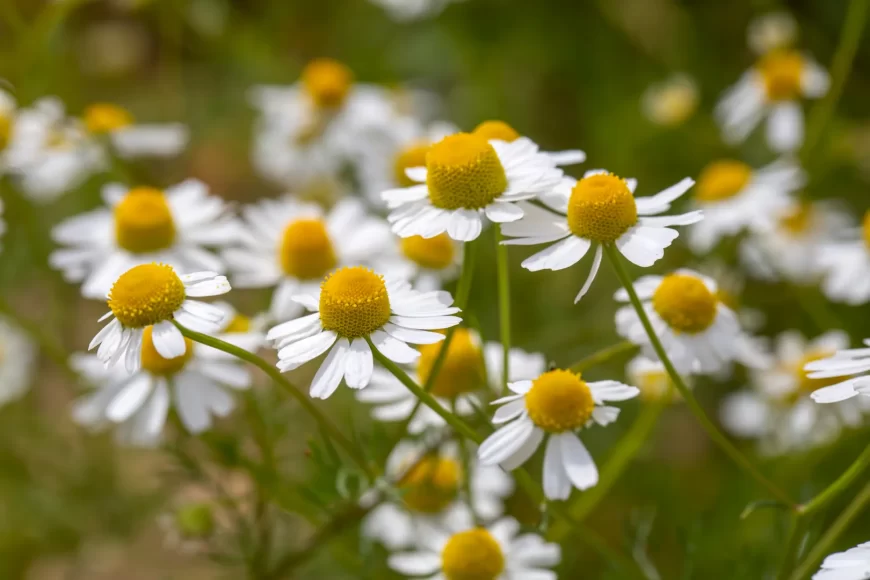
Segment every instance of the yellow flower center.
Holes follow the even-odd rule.
[[[324,329],[337,332],[340,336],[351,339],[368,336],[389,321],[391,310],[387,290],[382,277],[366,268],[358,266],[342,268],[329,275],[321,286],[320,307],[321,322]]]
[[[481,123],[473,130],[473,134],[480,136],[488,141],[493,139],[511,142],[519,138],[520,134],[515,129],[505,122],[497,120],[489,120]]]
[[[0,114],[0,151],[4,150],[8,145],[11,135],[14,121],[12,116]]]
[[[640,392],[640,397],[646,401],[659,401],[673,398],[674,389],[673,385],[665,369],[659,370],[648,370],[638,375],[636,379],[636,384]]]
[[[404,148],[397,154],[394,163],[394,180],[402,187],[409,187],[418,184],[406,175],[405,170],[410,168],[426,166],[426,156],[431,144],[423,142],[418,142]]]
[[[800,236],[808,231],[812,223],[813,215],[812,203],[804,202],[799,202],[792,207],[780,220],[779,225],[785,232],[795,236]]]
[[[757,68],[763,79],[766,94],[769,101],[782,101],[793,100],[801,96],[801,83],[802,73],[805,65],[803,57],[798,52],[789,50],[771,51],[759,61]]]
[[[318,279],[323,277],[334,268],[338,263],[330,237],[324,222],[320,219],[301,219],[292,222],[285,228],[282,239],[279,254],[282,270],[289,276],[305,280]]]
[[[401,239],[400,244],[401,250],[404,256],[424,268],[435,270],[442,270],[454,264],[455,252],[455,247],[453,242],[445,232],[431,238],[424,238],[420,236],[413,236]]]
[[[123,108],[113,104],[107,103],[97,103],[86,108],[84,114],[84,122],[87,130],[92,133],[97,134],[106,134],[131,125],[134,123],[134,118],[128,111]]]
[[[656,97],[653,103],[654,115],[659,122],[668,126],[676,126],[688,119],[695,110],[698,100],[696,90],[692,86],[685,83],[675,83],[663,89]]]
[[[458,462],[452,459],[443,457],[429,456],[421,460],[412,467],[403,478],[399,485],[404,503],[410,510],[422,513],[433,514],[441,512],[455,500],[461,485],[463,475],[461,467]]]
[[[180,308],[186,297],[184,284],[170,265],[153,263],[140,265],[132,268],[120,276],[109,291],[108,305],[116,318],[125,328],[141,328],[172,319],[173,313]]]
[[[251,329],[251,321],[249,317],[241,314],[236,314],[231,320],[224,330],[223,333],[248,333]]]
[[[436,396],[451,399],[463,394],[479,389],[484,383],[484,369],[482,355],[479,347],[475,342],[471,333],[468,329],[461,328],[456,330],[450,343],[441,368],[435,379],[431,393]],[[423,345],[420,348],[421,355],[418,364],[418,376],[421,383],[426,383],[431,373],[434,364],[442,347],[442,343]]]
[[[466,133],[459,133],[447,137],[431,146],[426,156],[427,179],[430,201],[436,207],[444,209],[479,209],[488,205],[507,189],[507,178],[503,167],[493,147],[482,137]]]
[[[551,433],[558,433],[577,429],[585,425],[591,417],[595,405],[589,386],[576,374],[570,371],[557,369],[542,374],[534,381],[532,387],[525,396],[525,405],[530,418],[539,428]]]
[[[442,551],[442,571],[447,580],[495,580],[503,572],[505,564],[505,557],[499,544],[489,532],[481,527],[454,534],[448,541]]]
[[[579,180],[572,190],[568,205],[567,218],[569,227],[574,235],[598,242],[607,243],[615,241],[638,221],[636,204],[633,195],[624,180],[612,174],[597,174]]]
[[[862,225],[862,230],[864,242],[868,249],[870,249],[870,209],[865,214],[863,218]]]
[[[353,80],[353,74],[348,67],[341,63],[332,59],[322,58],[311,61],[302,72],[302,83],[305,90],[317,106],[327,109],[335,109],[342,106],[350,90]]]
[[[692,334],[701,332],[709,328],[716,318],[718,301],[716,297],[699,278],[690,275],[675,273],[665,276],[653,295],[652,304],[656,312],[674,331]]]
[[[164,194],[159,190],[148,187],[138,187],[130,190],[127,194],[114,208],[116,241],[121,248],[136,254],[156,252],[171,247],[175,239],[176,231],[172,214]]]
[[[720,160],[707,165],[700,174],[695,190],[695,198],[704,202],[718,202],[733,197],[742,191],[750,180],[752,171],[748,165],[739,161],[731,160]]]
[[[193,352],[193,344],[191,340],[184,336],[185,348],[185,353],[181,356],[169,359],[163,357],[159,354],[154,345],[152,339],[153,327],[149,326],[143,330],[143,339],[141,351],[141,358],[142,368],[153,375],[168,376],[174,375],[183,369],[188,361],[192,358]]]

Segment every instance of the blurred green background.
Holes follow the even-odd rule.
[[[677,0],[469,0],[448,6],[441,15],[417,22],[395,23],[381,8],[362,0],[104,0],[80,1],[0,0],[0,73],[22,105],[48,94],[60,96],[74,116],[93,102],[116,102],[144,121],[182,121],[192,128],[192,146],[176,161],[132,164],[130,171],[140,182],[163,187],[195,175],[224,198],[242,203],[280,192],[254,175],[249,159],[254,114],[245,97],[250,87],[263,83],[291,84],[309,59],[329,55],[350,65],[360,81],[431,90],[444,98],[440,116],[468,130],[484,119],[502,118],[549,150],[582,147],[589,155],[583,169],[602,167],[640,180],[639,195],[652,194],[723,156],[740,157],[756,167],[773,159],[757,135],[737,151],[722,144],[710,113],[718,97],[754,60],[746,44],[746,26],[753,17],[773,9],[788,9],[800,23],[800,45],[828,67],[837,45],[849,1]],[[265,431],[277,447],[278,473],[260,474],[248,464],[252,437],[243,407],[202,442],[172,435],[165,449],[151,452],[116,449],[109,438],[84,434],[70,423],[67,406],[78,390],[46,350],[29,396],[0,410],[0,578],[68,579],[241,578],[254,530],[246,530],[213,554],[184,555],[165,549],[156,518],[182,489],[213,473],[254,473],[270,497],[265,516],[275,523],[279,551],[304,545],[313,526],[343,501],[334,489],[335,468],[307,443],[318,432],[298,409],[263,383],[251,403],[267,411]],[[762,510],[741,520],[742,509],[765,495],[714,448],[692,416],[678,404],[666,410],[651,438],[616,486],[587,520],[617,551],[647,553],[662,578],[773,578],[784,545],[786,517],[778,510]],[[50,227],[62,218],[98,206],[101,175],[47,207],[36,209],[4,191],[7,224],[0,264],[2,295],[52,343],[66,352],[83,350],[96,330],[103,305],[85,301],[46,266]],[[511,248],[514,343],[565,365],[618,341],[613,328],[615,277],[606,265],[589,295],[576,307],[572,300],[587,271],[583,266],[559,273],[533,274],[518,267],[530,249]],[[858,215],[868,208],[870,171],[870,42],[864,40],[858,51],[841,100],[810,163],[809,198],[842,198]],[[833,480],[866,445],[868,430],[851,432],[829,447],[781,458],[756,458],[763,470],[797,498],[809,498]],[[388,578],[381,549],[363,544],[353,527],[296,571],[298,578]],[[700,91],[699,111],[680,127],[665,129],[651,124],[641,112],[640,97],[646,86],[680,70],[696,78]],[[765,336],[796,327],[811,337],[821,332],[786,285],[748,283],[742,302],[766,313]],[[325,406],[382,458],[392,425],[373,425],[363,408],[342,391]],[[497,339],[495,268],[492,254],[484,251],[475,274],[471,307],[487,339]],[[565,543],[561,578],[620,578],[593,551],[572,536]],[[639,412],[640,401],[626,404],[620,422],[585,439],[600,465]],[[867,307],[827,306],[855,341],[867,335]],[[742,372],[726,383],[700,380],[696,391],[713,417],[723,394],[744,384]],[[838,542],[842,549],[870,539],[870,514],[864,514]],[[654,271],[698,263],[683,245],[676,245]],[[231,299],[250,314],[266,306],[266,293],[236,292]],[[588,372],[592,379],[622,377],[626,355]],[[811,542],[850,497],[846,498],[814,520]],[[733,249],[724,248],[717,258],[734,264]],[[805,289],[811,300],[823,300],[815,289]]]

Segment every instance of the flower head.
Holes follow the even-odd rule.
[[[699,97],[697,84],[692,78],[684,74],[675,74],[665,80],[649,86],[643,94],[641,103],[643,111],[648,120],[655,124],[667,127],[674,127],[682,124],[690,118],[697,109]]]
[[[829,299],[853,305],[865,304],[870,298],[870,285],[863,282],[870,273],[870,209],[864,213],[860,228],[844,227],[838,233],[840,239],[823,240],[818,247],[818,266],[823,276],[822,290]]]

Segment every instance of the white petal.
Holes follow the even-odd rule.
[[[345,373],[347,356],[350,346],[347,338],[341,338],[336,342],[314,377],[310,389],[310,395],[312,398],[325,399],[332,395],[338,387]]]
[[[485,207],[485,214],[491,221],[496,223],[515,222],[523,217],[523,209],[512,203],[492,203]]]
[[[811,396],[814,401],[818,403],[835,403],[850,399],[858,395],[853,385],[852,381],[846,381],[835,385],[818,389],[812,392]]]
[[[640,392],[638,388],[615,381],[603,381],[589,382],[588,385],[593,397],[596,402],[611,401],[624,401],[636,397]]]
[[[131,378],[128,382],[106,408],[106,417],[115,422],[122,422],[126,420],[139,410],[152,390],[153,382],[149,374],[142,373]]]
[[[599,245],[594,256],[592,267],[589,274],[580,291],[575,298],[575,305],[587,293],[595,278],[600,267],[603,255],[603,246]]]
[[[664,250],[678,237],[678,233],[674,230],[666,228],[658,228],[639,225],[633,227],[616,241],[617,248],[629,261],[641,267],[649,267],[664,256]]]
[[[480,235],[482,228],[482,222],[478,210],[459,209],[454,211],[451,216],[448,228],[448,235],[453,239],[458,241],[467,242],[473,241]]]
[[[372,352],[367,342],[362,338],[355,338],[351,344],[346,358],[345,373],[345,380],[349,388],[359,389],[368,385],[371,379],[373,371],[373,357]]]
[[[530,271],[551,270],[560,270],[576,264],[587,252],[591,246],[591,241],[575,236],[571,236],[528,258],[522,262],[522,266]]]
[[[390,322],[400,327],[421,330],[440,330],[455,326],[461,322],[461,318],[454,316],[440,316],[421,318],[402,316],[391,316]]]
[[[578,437],[573,433],[568,432],[560,436],[561,441],[562,461],[566,472],[573,485],[582,491],[598,484],[598,471],[592,458]]]
[[[571,483],[563,463],[563,454],[561,448],[561,438],[559,435],[551,434],[547,443],[545,453],[543,471],[543,483],[544,493],[547,498],[553,500],[565,500],[570,496],[571,490]]]
[[[480,446],[478,450],[478,457],[483,465],[494,465],[507,460],[515,453],[520,450],[526,441],[537,429],[530,420],[521,418],[499,429],[489,436]]]
[[[412,576],[419,576],[436,573],[441,567],[441,556],[432,552],[411,552],[391,555],[388,560],[389,567],[402,574]]]
[[[580,150],[566,150],[564,151],[543,153],[556,165],[561,166],[572,165],[582,163],[586,160],[586,155],[584,151]]]
[[[182,356],[186,351],[186,343],[183,336],[178,328],[171,322],[164,321],[152,327],[152,340],[154,347],[163,358],[170,359]]]
[[[767,121],[767,139],[770,146],[773,150],[782,153],[794,151],[801,145],[804,135],[804,124],[803,113],[798,102],[784,102],[774,106]]]
[[[501,467],[508,471],[514,470],[523,464],[533,455],[540,445],[545,435],[544,431],[536,427],[523,444],[508,458],[500,463]]]
[[[383,330],[395,338],[406,343],[417,344],[433,344],[444,340],[444,335],[440,333],[399,327],[391,323],[387,323],[384,327]]]
[[[498,408],[495,413],[492,420],[493,424],[498,424],[505,423],[519,416],[525,409],[525,401],[521,397]]]
[[[394,362],[401,364],[408,364],[417,360],[420,355],[419,351],[410,347],[404,342],[393,337],[382,331],[375,331],[370,337],[377,350],[387,358]]]
[[[333,331],[325,331],[321,333],[304,339],[286,346],[277,353],[280,361],[279,366],[283,370],[283,366],[292,365],[298,366],[315,358],[322,354],[334,344],[337,338],[337,334]],[[285,370],[291,370],[290,367]]]

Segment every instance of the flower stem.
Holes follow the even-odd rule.
[[[843,492],[870,466],[870,446],[868,446],[842,475],[828,487],[820,493],[809,502],[798,507],[798,512],[802,517],[816,512],[836,498]]]
[[[502,376],[502,395],[506,394],[508,390],[507,386],[509,379],[509,352],[511,345],[511,324],[510,301],[508,248],[500,242],[503,238],[497,226],[493,228],[496,247],[496,257],[500,338],[503,349]]]
[[[777,576],[777,580],[786,580],[790,571],[793,567],[795,561],[799,556],[800,549],[808,522],[806,518],[802,518],[798,513],[791,520],[789,534],[786,543],[786,547],[780,570]]]
[[[367,476],[373,480],[376,474],[362,450],[357,448],[315,405],[312,400],[291,383],[272,365],[255,354],[244,349],[208,335],[194,331],[174,322],[183,335],[196,342],[217,349],[254,365],[258,367],[297,401],[312,417],[329,437],[339,445]]]
[[[772,495],[792,509],[796,509],[794,502],[777,486],[760,473],[750,461],[746,458],[712,422],[673,365],[655,332],[634,289],[632,281],[625,268],[620,254],[612,244],[606,244],[604,248],[621,282],[628,294],[631,302],[650,340],[652,346],[674,384],[681,394],[692,412],[711,438],[734,463],[754,479]]]
[[[637,349],[637,345],[629,341],[623,341],[595,352],[581,359],[570,366],[569,370],[576,373],[581,373],[588,369],[606,362],[622,354],[630,352]]]

